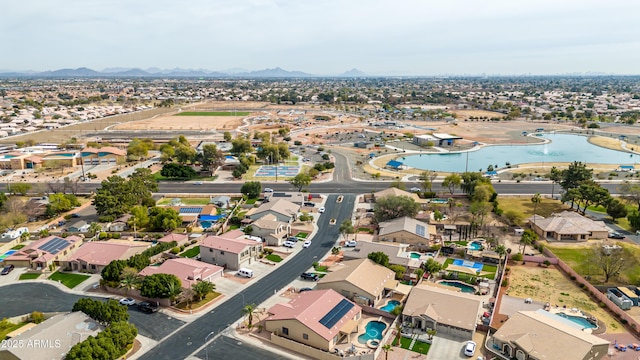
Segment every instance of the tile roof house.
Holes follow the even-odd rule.
[[[603,221],[594,221],[572,211],[564,211],[562,212],[553,214],[547,218],[537,215],[533,217],[529,218],[529,223],[534,231],[543,239],[559,241],[586,241],[589,239],[607,239],[609,231]]]
[[[434,329],[440,334],[449,334],[469,340],[473,338],[483,302],[478,296],[429,285],[419,285],[412,288],[402,312],[403,322],[408,323],[421,330]]]
[[[183,245],[189,242],[189,238],[188,234],[179,234],[171,233],[162,237],[157,240],[158,243],[167,243],[175,241],[179,247],[180,246]]]
[[[11,264],[17,267],[28,267],[37,270],[47,269],[50,265],[65,259],[76,251],[79,246],[83,243],[83,239],[78,236],[70,236],[63,238],[56,236],[49,236],[35,241],[14,253],[4,259],[4,264],[9,265]]]
[[[78,311],[65,314],[58,314],[31,328],[11,338],[10,343],[23,344],[23,346],[9,346],[0,348],[0,359],[63,359],[71,347],[80,342],[85,340],[90,336],[97,336],[105,328],[82,312]]]
[[[370,306],[377,306],[386,295],[396,290],[398,286],[398,282],[395,278],[395,272],[368,259],[359,259],[338,263],[330,268],[328,274],[318,281],[315,289],[332,289],[349,299],[359,304]]]
[[[190,205],[168,206],[178,212],[182,219],[183,223],[188,223],[196,221],[202,215],[209,216],[217,214],[217,208],[212,204],[208,204],[203,206]]]
[[[412,244],[428,244],[430,240],[429,224],[406,216],[380,223],[379,226],[378,239],[381,241],[388,241]]]
[[[263,203],[260,207],[252,209],[244,216],[254,221],[268,214],[274,215],[278,220],[278,221],[290,223],[295,220],[300,209],[300,205],[291,202],[283,199],[276,199],[278,200],[273,200]]]
[[[251,235],[263,238],[268,246],[281,246],[291,232],[291,227],[290,223],[279,221],[275,215],[271,214],[268,214],[251,223],[252,231]]]
[[[201,261],[220,266],[233,270],[237,270],[256,261],[258,254],[262,251],[263,243],[250,240],[238,239],[230,238],[222,236],[208,236],[200,243],[200,251]]]
[[[303,292],[289,302],[274,305],[268,311],[269,315],[265,320],[265,329],[276,336],[284,337],[309,346],[326,351],[332,351],[335,345],[341,342],[350,342],[351,334],[358,332],[358,322],[361,317],[362,308],[348,300],[332,289]]]
[[[514,359],[587,359],[599,360],[607,355],[610,342],[590,334],[564,321],[558,316],[542,310],[537,311],[520,311],[511,316],[498,330],[492,337],[493,345],[509,358]]]
[[[223,276],[223,268],[219,266],[213,265],[192,259],[180,258],[170,259],[165,261],[159,266],[148,266],[141,271],[138,275],[147,276],[160,273],[165,274],[173,274],[181,280],[182,288],[189,289],[195,284],[200,281],[206,281],[213,282]]]
[[[131,243],[121,243],[111,242],[96,241],[86,243],[79,247],[76,252],[65,260],[60,261],[61,267],[68,271],[78,271],[94,273],[100,273],[104,267],[114,260],[125,260],[134,255],[141,253],[149,247],[149,244]]]

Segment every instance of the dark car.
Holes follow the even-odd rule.
[[[307,291],[311,291],[314,289],[310,288],[302,288],[298,291],[301,293]]]
[[[76,213],[72,213],[74,214],[71,214],[71,218],[79,218],[80,216],[80,215]]]
[[[0,275],[7,275],[14,269],[14,265],[11,264],[3,268],[3,269],[0,273]]]
[[[304,202],[304,205],[308,207],[315,207],[315,203],[313,202]]]
[[[609,238],[618,239],[624,239],[625,237],[624,235],[617,232],[610,232],[608,236]]]
[[[302,279],[307,280],[317,281],[319,280],[319,276],[317,274],[311,273],[302,273],[301,276]]]
[[[65,225],[66,223],[66,221],[62,221],[62,220],[57,223],[57,224],[59,227]]]
[[[157,312],[159,307],[157,303],[146,302],[142,302],[137,304],[137,306],[140,311],[147,313],[152,313]]]

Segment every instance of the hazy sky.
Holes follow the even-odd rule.
[[[97,70],[113,67],[164,68],[182,68],[220,70],[238,68],[252,70],[277,67],[325,75],[337,74],[353,68],[375,75],[506,74],[555,74],[581,72],[599,72],[621,74],[640,74],[640,1],[634,0],[384,0],[132,0],[3,0],[0,15],[1,70],[53,70],[63,68],[87,67]]]

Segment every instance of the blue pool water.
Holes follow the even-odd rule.
[[[633,165],[640,161],[640,156],[620,151],[606,149],[589,143],[586,136],[566,134],[545,134],[541,136],[552,141],[546,144],[526,145],[488,146],[476,151],[456,153],[411,155],[398,159],[406,165],[419,169],[426,169],[445,172],[464,172],[467,165],[469,171],[486,170],[489,165],[503,167],[508,162],[513,165],[525,163],[560,162],[568,162],[579,161],[588,163],[629,165]]]
[[[420,253],[412,252],[410,254],[410,258],[413,259],[418,259],[422,256],[421,255]]]
[[[578,325],[583,329],[593,329],[597,328],[597,325],[595,325],[590,322],[585,318],[584,317],[568,315],[564,313],[557,313],[556,315],[566,319],[573,322]]]
[[[471,242],[468,246],[469,249],[474,250],[480,250],[482,246],[482,244],[474,241],[475,242]]]
[[[8,251],[2,255],[0,255],[0,260],[4,260],[7,257],[17,252],[17,250],[10,250]]]
[[[390,300],[386,305],[380,308],[380,309],[384,311],[389,312],[393,311],[395,308],[401,304],[399,301],[395,300]]]
[[[377,321],[370,321],[365,328],[366,332],[358,337],[358,342],[362,344],[366,344],[370,340],[381,340],[383,336],[383,332],[386,327],[385,323]]]
[[[483,264],[461,259],[456,259],[453,261],[453,265],[460,266],[462,266],[472,268],[476,270],[481,270],[483,266]]]
[[[469,285],[467,285],[463,283],[454,281],[442,281],[438,283],[441,284],[448,286],[459,288],[464,293],[475,293],[475,288]]]

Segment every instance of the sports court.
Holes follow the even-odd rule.
[[[264,165],[259,167],[255,174],[256,177],[273,177],[278,176],[289,177],[293,177],[297,175],[300,170],[300,166],[278,165],[277,167],[273,165]]]
[[[460,259],[456,259],[453,261],[453,265],[460,266],[462,266],[474,269],[477,271],[482,269],[483,268],[483,264],[482,263],[478,263],[471,261]]]

